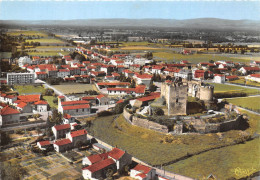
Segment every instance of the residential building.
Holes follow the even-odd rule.
[[[71,128],[70,124],[60,124],[62,125],[57,125],[52,127],[52,130],[55,137],[55,139],[65,138],[67,133],[70,132]]]
[[[6,125],[17,123],[21,122],[20,121],[20,111],[19,111],[8,106],[3,107],[0,111],[0,127]]]
[[[23,84],[31,84],[35,82],[34,73],[7,73],[7,83],[8,85]]]
[[[58,152],[63,152],[71,150],[73,147],[73,143],[69,140],[71,139],[62,139],[60,140],[54,141],[53,145],[55,150]]]
[[[134,167],[134,168],[130,170],[130,177],[140,180],[151,180],[155,179],[156,175],[156,171],[155,169],[144,165],[139,164]]]

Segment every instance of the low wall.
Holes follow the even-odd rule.
[[[124,117],[130,124],[142,127],[144,128],[153,130],[165,133],[168,133],[168,127],[148,120],[147,119],[139,118],[135,116],[134,115],[129,113],[126,109],[126,107],[123,112],[123,115]]]
[[[161,132],[166,133],[168,133],[168,127],[163,125],[161,125],[157,123],[150,121],[146,119],[139,118],[135,116],[133,116],[132,120],[132,124],[135,125],[145,128]]]

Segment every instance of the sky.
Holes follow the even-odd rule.
[[[48,1],[33,0],[27,1],[15,1],[0,0],[0,20],[60,20],[83,19],[115,18],[141,19],[146,18],[171,19],[180,19],[207,18],[217,18],[238,20],[243,19],[256,20],[260,20],[260,1],[185,1],[103,1],[97,1],[93,0],[89,1],[81,1],[77,0],[71,1],[66,1],[58,0],[52,2]]]

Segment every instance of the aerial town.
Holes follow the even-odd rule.
[[[122,24],[115,28],[102,21],[96,22],[65,22],[25,22],[0,20],[0,85],[0,165],[1,179],[29,179],[76,179],[99,180],[103,179],[142,180],[241,179],[256,179],[260,178],[259,147],[260,91],[260,32],[256,30],[246,30],[245,26],[235,31],[218,29],[212,30],[208,29],[200,30],[195,27],[191,29],[168,27],[139,27],[129,20],[130,27],[122,25],[123,21],[113,19],[107,23]],[[199,20],[206,23],[208,19]]]

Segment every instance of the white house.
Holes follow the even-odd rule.
[[[146,166],[139,164],[134,167],[134,168],[130,170],[130,177],[140,180],[151,180],[155,178],[156,174],[156,170],[147,166]]]
[[[52,130],[55,137],[55,139],[65,138],[67,133],[70,132],[71,128],[70,124],[60,124],[62,125],[57,125],[52,127]]]
[[[73,147],[73,146],[72,142],[68,139],[60,139],[62,140],[58,140],[53,143],[54,149],[58,152],[63,152],[71,150]]]
[[[136,83],[139,84],[143,84],[147,86],[148,88],[151,82],[151,80],[153,76],[148,74],[144,74],[140,75],[141,74],[137,75],[136,76]]]
[[[18,63],[19,67],[23,67],[26,63],[27,64],[31,65],[32,63],[31,59],[27,56],[23,56],[25,57],[21,57],[18,59]]]
[[[67,138],[72,142],[74,147],[81,145],[82,145],[82,144],[87,142],[87,131],[84,129],[80,129],[82,130],[73,131],[66,134],[66,138]]]
[[[82,168],[82,174],[84,178],[85,179],[98,180],[102,178],[105,178],[106,171],[109,169],[111,169],[114,174],[116,171],[116,164],[114,160],[109,158],[104,160],[103,160],[96,163],[92,165]]]
[[[260,83],[260,74],[253,74],[246,76],[245,79],[248,80]]]
[[[225,83],[225,75],[223,74],[215,74],[214,77],[213,81],[215,82],[213,83]]]
[[[41,150],[45,150],[53,145],[52,144],[50,141],[46,140],[47,141],[43,141],[37,142],[37,145]]]
[[[70,75],[70,70],[66,69],[59,69],[57,73],[57,77],[63,78],[66,77]]]
[[[39,112],[47,112],[47,107],[48,103],[45,101],[41,100],[34,103],[35,107],[36,105],[36,110]]]
[[[83,157],[82,164],[83,166],[87,166],[92,165],[96,163],[105,159],[108,159],[108,153],[103,153],[101,154],[96,154],[88,156],[84,158]]]

